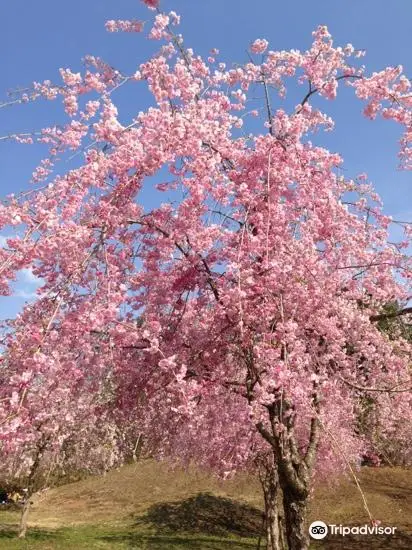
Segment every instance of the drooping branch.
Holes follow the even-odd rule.
[[[311,83],[309,80],[309,90],[301,102],[300,105],[298,112],[298,114],[306,103],[307,103],[311,96],[312,96],[318,92],[324,87],[327,86],[325,82],[322,87],[320,89],[318,88],[313,88]],[[353,78],[356,79],[360,79],[364,78],[360,75],[350,74],[345,74],[339,76],[334,79],[337,81]]]
[[[366,387],[355,384],[347,380],[340,376],[339,378],[347,385],[352,388],[360,391],[369,392],[393,393],[401,393],[408,392],[412,391],[412,386],[405,388],[399,388],[406,383],[411,383],[409,382],[400,383],[392,387],[388,388]]]
[[[200,253],[197,254],[207,276],[207,282],[217,302],[221,301],[219,292],[213,277],[212,273],[208,264],[206,260],[202,257]],[[141,220],[128,220],[128,224],[136,224],[145,225],[154,229],[160,233],[167,238],[172,238],[169,232],[161,228],[155,224]],[[174,240],[173,242],[176,247],[182,254],[186,258],[190,258],[190,252],[183,247],[180,243]]]
[[[412,307],[407,307],[396,311],[388,312],[370,316],[370,320],[373,321],[379,321],[383,320],[396,318],[405,315],[412,314]]]

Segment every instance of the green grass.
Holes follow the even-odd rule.
[[[0,550],[95,550],[99,549],[128,550],[239,550],[256,549],[262,529],[262,499],[259,485],[254,477],[239,476],[229,481],[219,481],[204,472],[194,470],[171,470],[167,465],[145,460],[109,473],[103,477],[93,477],[50,490],[36,501],[30,514],[28,534],[25,540],[16,539],[19,511],[0,510]],[[412,470],[397,468],[362,468],[358,476],[373,515],[387,525],[398,526],[396,537],[329,538],[312,546],[310,550],[412,550]],[[311,502],[309,522],[319,518],[327,523],[348,525],[363,524],[368,521],[359,493],[352,479],[348,477],[333,487],[322,483]]]
[[[162,532],[151,532],[143,529],[114,526],[98,526],[88,525],[69,528],[49,529],[31,528],[24,540],[16,538],[16,529],[11,527],[0,530],[0,550],[24,550],[28,549],[39,550],[103,550],[107,549],[120,550],[129,550],[133,549],[146,550],[181,550],[185,549],[202,550],[239,550],[256,549],[257,539],[235,537],[231,536],[223,537],[217,537],[204,534]]]

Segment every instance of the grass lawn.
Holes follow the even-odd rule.
[[[162,550],[191,549],[196,550],[228,550],[257,549],[259,537],[262,532],[262,505],[259,485],[254,478],[240,476],[230,481],[221,482],[199,471],[172,471],[166,465],[147,460],[132,466],[126,466],[103,477],[91,478],[50,490],[33,507],[29,520],[29,530],[25,540],[16,539],[16,533],[19,516],[18,511],[0,511],[0,550],[28,549],[51,550],[121,549]],[[375,518],[380,519],[385,526],[396,526],[398,530],[396,536],[328,538],[314,545],[312,549],[343,550],[412,550],[412,471],[398,468],[363,468],[359,475],[369,506]],[[311,504],[310,521],[321,520],[328,524],[361,525],[368,522],[360,496],[352,480],[347,479],[334,486],[322,485]]]
[[[49,530],[36,528],[32,528],[24,540],[16,539],[16,533],[14,529],[6,529],[0,532],[0,548],[6,550],[23,550],[27,549],[40,550],[95,550],[99,549],[128,550],[132,549],[151,550],[179,550],[183,549],[204,550],[237,550],[256,549],[257,540],[215,537],[197,534],[165,534],[142,532],[142,530],[121,528],[117,526],[96,527],[88,525]]]

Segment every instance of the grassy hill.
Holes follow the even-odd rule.
[[[241,475],[224,483],[194,469],[187,472],[169,469],[167,465],[145,460],[112,472],[103,477],[91,478],[48,491],[33,507],[30,519],[31,528],[26,542],[14,539],[18,512],[0,512],[0,550],[29,549],[53,550],[68,549],[106,549],[123,550],[130,549],[165,550],[185,549],[202,550],[256,549],[262,525],[260,484],[253,478]],[[328,539],[327,545],[318,545],[313,548],[344,549],[412,549],[412,471],[393,468],[363,468],[359,476],[372,514],[385,525],[397,527],[397,537],[368,537]],[[332,487],[324,485],[317,491],[311,505],[311,520],[320,519],[328,523],[351,525],[367,523],[368,518],[363,508],[362,500],[352,480],[345,479]]]

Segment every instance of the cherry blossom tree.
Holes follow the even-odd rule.
[[[44,143],[50,149],[33,174],[34,188],[21,194],[9,196],[0,206],[0,225],[14,234],[0,251],[0,289],[5,295],[20,269],[29,268],[42,281],[38,299],[19,315],[4,340],[0,419],[2,453],[17,434],[24,440],[42,413],[31,402],[36,398],[52,410],[61,389],[84,385],[122,425],[138,425],[150,447],[181,462],[194,460],[226,476],[264,461],[268,475],[264,478],[268,548],[308,549],[306,518],[310,495],[320,473],[333,475],[356,464],[372,443],[357,427],[366,396],[375,396],[383,433],[392,433],[410,420],[410,342],[401,335],[393,340],[376,325],[388,314],[385,305],[396,300],[400,305],[399,315],[409,315],[411,263],[406,253],[411,234],[409,221],[403,222],[404,240],[393,245],[387,237],[391,222],[365,174],[344,177],[342,156],[316,144],[317,132],[333,130],[333,121],[327,114],[327,100],[335,100],[339,86],[349,86],[365,105],[364,114],[372,120],[378,116],[398,122],[402,129],[400,159],[403,169],[411,168],[412,88],[401,67],[390,67],[370,76],[357,60],[364,54],[351,45],[335,46],[326,26],[317,27],[308,50],[272,51],[264,38],[250,45],[250,57],[243,66],[227,67],[214,49],[206,61],[194,53],[175,30],[180,18],[175,12],[162,13],[158,1],[144,0],[155,16],[147,38],[162,41],[160,51],[127,76],[96,57],[88,56],[83,74],[61,69],[62,83],[42,82],[14,98],[14,103],[61,98],[69,120],[65,126],[47,127],[35,134],[9,136],[19,141]],[[119,119],[115,101],[116,90],[122,86],[148,86],[154,104],[124,125]],[[144,32],[142,21],[107,21],[107,31]],[[288,86],[302,87],[302,101],[289,111],[284,99]],[[54,172],[58,160],[69,157],[78,163],[64,174]],[[141,195],[148,188],[159,197],[159,205],[148,209]],[[256,88],[263,90],[264,103],[250,110]],[[408,429],[397,432],[407,451]],[[71,421],[60,415],[61,426]]]
[[[76,426],[69,422],[66,415],[66,424],[58,431],[56,424],[49,419],[43,423],[34,421],[30,434],[26,431],[21,434],[9,445],[2,447],[1,452],[2,463],[1,472],[2,486],[7,487],[19,487],[23,495],[23,499],[18,534],[19,538],[24,538],[27,532],[29,515],[32,504],[41,500],[43,492],[52,487],[70,479],[75,479],[85,475],[99,475],[124,462],[124,447],[117,427],[114,423],[109,424],[105,418],[91,414],[89,406],[86,417],[78,416]]]
[[[3,425],[0,453],[1,463],[0,477],[3,486],[19,487],[24,493],[24,499],[19,530],[19,537],[25,537],[30,508],[33,501],[38,500],[44,490],[63,481],[87,474],[100,474],[124,462],[131,454],[132,441],[126,436],[126,424],[118,425],[108,406],[109,393],[107,387],[96,389],[96,379],[88,368],[86,379],[65,377],[59,372],[59,379],[38,375],[36,384],[31,389],[20,412]],[[11,389],[18,375],[18,362],[13,359],[11,354],[9,363],[3,364],[1,371],[1,391],[4,396],[11,395],[10,403],[16,404],[17,392]],[[51,351],[48,356],[48,361],[53,360]],[[73,371],[68,374],[73,377]]]
[[[381,463],[391,466],[405,466],[411,463],[411,446],[406,443],[412,436],[410,422],[404,422],[408,414],[402,411],[402,407],[409,407],[409,402],[396,392],[364,392],[361,398],[359,421],[359,432],[365,435],[369,443],[369,448],[364,458],[366,462],[376,466]],[[395,301],[384,306],[381,318],[376,321],[379,329],[387,334],[391,340],[395,342],[401,339],[411,342],[411,328],[404,311]],[[397,414],[392,414],[395,407]]]

